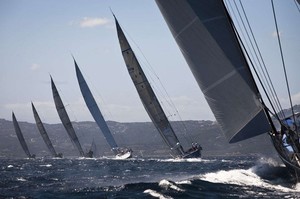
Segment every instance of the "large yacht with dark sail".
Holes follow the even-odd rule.
[[[150,84],[139,63],[118,22],[116,18],[115,19],[117,33],[123,57],[130,76],[135,86],[141,100],[148,114],[164,141],[171,150],[171,155],[176,158],[197,158],[201,157],[201,152],[202,148],[199,144],[195,143],[191,143],[192,147],[188,150],[184,150],[170,123],[161,106]]]
[[[33,103],[33,102],[31,103],[33,112],[37,127],[47,147],[53,157],[57,157],[62,158],[62,153],[57,153],[53,146],[51,141],[44,126],[44,125],[41,120]]]
[[[87,153],[85,154],[80,143],[78,138],[76,134],[72,124],[67,113],[63,103],[56,87],[52,78],[51,76],[51,84],[53,96],[56,108],[57,111],[61,121],[67,132],[72,142],[75,146],[79,152],[80,156],[85,157],[89,157],[89,158],[93,157],[93,153],[91,150]]]
[[[224,1],[218,0],[155,0],[168,25],[177,43],[208,103],[216,119],[225,135],[228,139],[229,143],[234,143],[254,137],[258,135],[268,133],[278,154],[294,178],[299,182],[300,174],[300,153],[299,133],[300,125],[299,114],[294,112],[282,50],[280,37],[274,3],[270,1],[270,9],[272,13],[277,42],[282,66],[284,70],[283,78],[287,87],[289,102],[290,102],[291,116],[286,117],[278,98],[269,75],[258,75],[257,68],[262,69],[267,74],[269,74],[265,67],[254,62],[253,57],[260,61],[260,63],[264,63],[262,56],[249,56],[249,50],[245,48],[245,45],[230,14]],[[250,26],[245,32],[255,38],[253,33],[246,14],[241,2],[241,13],[245,13],[240,19]],[[253,42],[256,55],[261,55],[257,43]],[[259,92],[258,84],[263,92]],[[266,106],[265,100],[271,105]],[[266,96],[264,100],[262,96],[262,93]],[[279,127],[275,127],[278,122]]]
[[[35,158],[35,154],[31,154],[29,150],[23,135],[17,120],[13,112],[12,115],[12,119],[16,134],[19,141],[22,147],[22,148],[27,156],[29,157],[27,158]]]

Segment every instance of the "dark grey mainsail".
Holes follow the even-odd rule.
[[[51,76],[51,84],[53,96],[56,108],[56,109],[61,120],[63,125],[65,128],[72,142],[77,148],[81,156],[84,156],[84,153],[80,143],[74,129],[67,113],[64,106],[60,96],[55,85],[53,80]]]
[[[300,178],[300,145],[299,138],[300,120],[299,113],[295,113],[293,109],[291,97],[289,92],[291,109],[292,115],[288,117],[284,116],[284,111],[281,107],[276,109],[270,99],[270,93],[263,89],[270,103],[273,112],[265,105],[257,87],[244,54],[248,53],[246,49],[241,50],[242,42],[238,40],[238,34],[222,0],[155,0],[164,17],[179,47],[205,96],[208,103],[223,131],[231,143],[247,139],[263,133],[268,133],[279,156],[287,168],[292,178],[295,182],[299,182]],[[277,23],[273,1],[271,1],[273,14],[277,33],[279,35]],[[275,127],[275,119],[280,125],[280,129]],[[288,90],[289,90],[288,79],[284,73]],[[262,88],[266,87],[261,80]],[[251,58],[247,56],[250,64]],[[258,75],[259,80],[264,79]],[[278,37],[278,43],[280,43],[279,36]]]
[[[174,155],[179,156],[183,156],[185,153],[164,112],[156,96],[139,63],[125,36],[116,18],[115,19],[119,41],[121,48],[122,54],[127,67],[129,73],[136,88],[142,102],[149,116],[158,130],[166,144],[169,146]]]
[[[117,153],[116,148],[117,150],[118,146],[115,141],[109,128],[101,112],[100,111],[98,106],[86,82],[75,60],[74,58],[75,69],[80,89],[86,104],[89,110],[97,124],[101,130],[104,136],[111,148],[115,153]]]
[[[265,133],[271,130],[260,99],[260,95],[254,81],[247,63],[229,19],[228,14],[222,1],[218,0],[156,0],[157,3],[181,51],[184,56],[208,103],[223,131],[231,143],[239,141]]]
[[[63,155],[61,154],[57,154],[57,153],[54,148],[50,139],[42,122],[39,116],[33,103],[31,103],[34,116],[36,123],[36,124],[41,135],[45,143],[53,157],[60,157]]]
[[[36,155],[31,155],[31,154],[26,143],[22,133],[20,127],[16,118],[13,112],[12,114],[12,118],[16,134],[21,145],[24,151],[29,158],[34,158],[35,156]]]

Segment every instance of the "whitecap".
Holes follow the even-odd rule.
[[[41,167],[51,167],[53,165],[49,164],[45,164],[47,165],[38,165]]]
[[[172,158],[168,159],[151,159],[149,160],[154,160],[160,162],[213,162],[216,160],[210,160],[199,158],[181,158],[173,159],[175,158]]]
[[[16,181],[23,181],[21,182],[27,181],[27,180],[21,177],[16,179],[18,180]]]
[[[8,165],[7,168],[13,168],[15,166],[11,165]]]
[[[176,182],[178,184],[191,184],[193,183],[189,180],[185,180]]]
[[[178,185],[177,187],[175,183],[164,179],[165,180],[161,180],[159,183],[159,187],[160,186],[164,188],[170,188],[177,191],[183,192],[184,190],[178,187]]]
[[[200,179],[215,183],[233,184],[238,185],[245,186],[253,186],[265,188],[273,190],[276,190],[284,192],[300,192],[300,190],[291,188],[285,187],[281,185],[272,184],[272,182],[261,179],[258,175],[254,173],[252,168],[251,168],[247,170],[241,169],[236,169],[227,171],[223,170],[216,172],[211,173],[207,173],[203,175],[200,176]]]
[[[153,190],[149,189],[148,189],[143,192],[146,193],[147,193],[154,197],[161,199],[171,199],[171,197],[165,196],[164,195],[157,192]]]

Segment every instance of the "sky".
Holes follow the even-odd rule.
[[[93,121],[82,97],[77,81],[72,55],[74,56],[106,120],[111,120],[121,122],[137,122],[150,121],[127,71],[120,49],[114,22],[110,9],[112,9],[119,21],[146,74],[159,98],[170,120],[215,120],[192,74],[154,1],[150,0],[62,0],[0,0],[0,118],[11,120],[12,110],[19,121],[34,122],[31,106],[31,100],[34,104],[43,122],[48,123],[60,123],[53,100],[50,82],[50,75],[52,76],[72,121]],[[274,79],[274,84],[284,108],[289,106],[285,84],[282,80],[283,73],[276,41],[274,24],[269,1],[265,0],[250,0],[245,2],[244,6],[249,16],[250,22],[255,22],[252,29],[255,33],[263,55],[270,70],[270,74]],[[299,39],[300,31],[300,14],[293,0],[282,1],[274,0],[278,13],[282,43],[286,57],[287,72],[294,104],[300,104],[300,43]],[[170,108],[169,103],[166,99],[170,99],[177,109]]]

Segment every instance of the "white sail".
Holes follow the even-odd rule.
[[[89,110],[97,124],[101,130],[105,138],[110,146],[115,153],[117,151],[113,150],[118,148],[118,147],[106,122],[89,88],[77,64],[75,60],[74,58],[74,60],[75,68],[78,81],[82,95]]]

